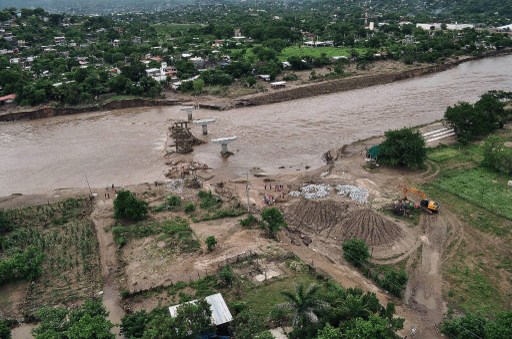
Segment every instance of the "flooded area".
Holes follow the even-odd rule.
[[[383,134],[386,130],[429,123],[442,118],[446,107],[461,101],[475,102],[480,95],[490,90],[512,90],[512,55],[464,63],[451,70],[427,76],[379,86],[275,104],[222,111],[196,110],[193,118],[215,117],[218,121],[209,127],[208,139],[237,136],[238,140],[229,145],[229,150],[235,154],[227,159],[220,158],[220,146],[210,143],[195,148],[193,155],[195,159],[230,174],[241,175],[254,167],[259,167],[269,173],[304,170],[306,166],[317,167],[322,164],[321,156],[323,152],[363,138]],[[168,128],[175,119],[186,118],[186,114],[177,106],[166,107],[129,109],[111,112],[93,113],[12,123],[0,123],[0,196],[16,193],[39,193],[58,188],[73,187],[87,187],[86,175],[92,187],[101,187],[113,184],[124,185],[164,179],[166,168],[163,159]],[[201,136],[201,126],[193,126],[192,131],[197,137]]]

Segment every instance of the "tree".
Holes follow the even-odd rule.
[[[398,297],[401,297],[402,293],[405,289],[408,279],[406,272],[403,270],[390,270],[385,273],[383,278],[379,280],[379,285],[392,294]]]
[[[262,220],[261,224],[263,229],[267,232],[270,237],[275,238],[278,231],[284,226],[286,226],[283,216],[279,210],[275,208],[265,208],[261,214]]]
[[[11,330],[6,321],[0,319],[0,339],[10,339],[11,337]]]
[[[448,107],[444,116],[449,126],[455,130],[458,140],[464,143],[471,141],[488,134],[494,130],[502,127],[508,117],[507,113],[504,109],[504,105],[500,100],[498,96],[492,93],[482,95],[480,100],[473,105],[469,103],[463,102],[457,104],[453,106]]]
[[[342,243],[342,248],[344,252],[344,258],[353,265],[357,267],[360,267],[366,263],[370,255],[368,248],[364,240],[355,238],[353,238],[346,241]]]
[[[342,334],[339,328],[334,327],[328,323],[327,324],[324,328],[319,331],[318,332],[317,339],[340,339],[342,338]]]
[[[443,321],[441,325],[441,332],[451,338],[463,339],[464,338],[485,338],[485,328],[488,324],[488,320],[482,316],[470,314],[466,314],[465,316],[452,319],[448,319]]]
[[[482,166],[497,172],[499,172],[507,175],[512,173],[512,149],[509,147],[505,147],[503,140],[497,136],[493,135],[489,136],[484,144],[483,149],[484,158],[481,163]],[[1,217],[0,219],[0,225],[1,223]]]
[[[329,305],[318,297],[318,293],[320,288],[319,285],[311,284],[307,289],[302,283],[295,286],[295,292],[283,291],[281,293],[288,301],[278,306],[293,313],[292,322],[294,328],[301,332],[310,324],[316,324],[319,319],[319,313],[329,308]]]
[[[426,148],[424,139],[419,131],[413,131],[412,129],[404,128],[403,129],[391,131],[387,131],[385,134],[386,139],[379,147],[379,162],[393,166],[401,166],[413,169],[418,168],[422,168],[426,159]]]
[[[485,328],[485,333],[487,338],[491,339],[508,338],[512,338],[512,311],[508,311],[506,312],[502,312],[497,314],[496,318],[492,321],[488,322],[487,326]]]
[[[146,325],[151,319],[147,312],[145,310],[141,310],[132,314],[128,314],[122,318],[121,324],[120,326],[122,334],[128,339],[133,338],[142,338]]]
[[[344,337],[349,338],[373,338],[392,339],[396,338],[396,334],[389,328],[386,320],[376,315],[371,315],[368,320],[357,318],[351,321],[345,326],[346,328],[344,331]]]
[[[148,212],[147,206],[148,204],[144,201],[137,198],[132,192],[128,191],[119,191],[114,202],[114,215],[116,219],[127,219],[135,221],[143,220],[147,216]]]
[[[186,303],[177,308],[176,325],[177,338],[190,338],[202,334],[212,333],[214,330],[211,319],[211,312],[210,305],[203,299],[195,303]]]
[[[36,339],[59,338],[83,338],[112,339],[116,337],[111,331],[113,324],[105,318],[108,314],[100,299],[89,299],[82,306],[76,309],[69,311],[64,308],[55,307],[43,307],[37,311],[37,316],[40,320],[39,326],[32,331]]]
[[[209,252],[211,252],[215,246],[216,246],[217,242],[216,238],[213,236],[208,236],[205,241],[205,243],[207,246]]]

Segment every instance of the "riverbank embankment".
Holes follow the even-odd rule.
[[[91,105],[76,107],[38,107],[34,109],[0,113],[0,121],[32,120],[52,117],[66,115],[70,115],[82,113],[104,111],[130,108],[143,107],[166,106],[177,105],[181,104],[181,101],[173,99],[130,99],[114,101],[95,105]]]
[[[454,68],[463,63],[480,59],[504,55],[512,54],[512,49],[501,49],[503,50],[493,51],[480,56],[469,57],[462,59],[454,60],[446,63],[402,71],[379,74],[364,75],[312,83],[291,88],[285,89],[277,89],[273,91],[235,99],[231,105],[227,106],[217,106],[210,104],[199,105],[204,108],[223,110],[239,107],[262,105],[288,101],[328,94],[364,88],[377,85],[381,85],[408,79],[432,74],[445,71]]]
[[[278,89],[262,93],[248,95],[232,99],[207,99],[202,102],[197,98],[182,96],[177,99],[146,99],[140,98],[106,102],[99,104],[76,107],[39,107],[25,110],[0,112],[0,121],[32,120],[64,115],[142,107],[165,106],[179,105],[185,103],[193,103],[200,108],[214,110],[227,110],[240,107],[264,105],[301,99],[322,95],[359,89],[377,85],[381,85],[403,80],[414,78],[441,72],[454,68],[463,63],[480,59],[512,54],[512,48],[498,50],[489,52],[482,55],[461,58],[440,64],[400,71],[386,73],[362,75],[309,83],[289,88]]]

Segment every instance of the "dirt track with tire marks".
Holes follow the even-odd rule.
[[[395,242],[403,236],[402,230],[399,225],[374,211],[370,209],[354,203],[340,202],[329,200],[314,201],[310,200],[300,199],[293,203],[286,209],[285,214],[287,220],[290,228],[297,230],[312,236],[319,236],[324,238],[328,241],[332,240],[337,242],[355,237],[362,239],[370,246],[378,246]]]

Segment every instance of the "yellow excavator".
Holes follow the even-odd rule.
[[[403,189],[404,199],[409,201],[408,196],[409,195],[415,195],[420,197],[421,199],[419,205],[430,214],[439,212],[440,207],[440,203],[437,201],[429,199],[426,194],[422,191],[416,188],[412,188],[405,186]]]

